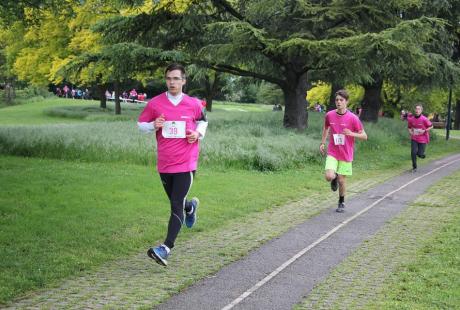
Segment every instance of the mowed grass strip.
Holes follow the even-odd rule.
[[[129,102],[121,102],[122,115],[114,115],[114,101],[107,101],[107,110],[99,109],[99,102],[94,100],[84,100],[52,97],[41,100],[34,98],[28,103],[26,99],[24,104],[9,106],[2,106],[0,117],[0,125],[35,125],[73,123],[78,123],[82,121],[109,121],[136,120],[140,112],[143,108],[144,104],[133,103]],[[215,109],[222,111],[258,112],[271,110],[271,106],[258,105],[254,104],[242,104],[222,102],[215,101],[213,105]]]
[[[45,114],[44,110],[59,106],[88,106],[95,105],[96,101],[79,100],[60,98],[49,98],[45,100],[36,101],[29,103],[2,108],[0,115],[0,125],[34,125],[43,124],[66,123],[72,123],[79,122],[82,120],[74,119],[58,118]]]
[[[418,198],[405,210],[371,238],[367,240],[355,251],[332,271],[324,281],[316,286],[305,300],[294,309],[458,309],[460,305],[460,208],[458,203],[460,199],[460,172],[456,172],[433,186],[424,194]]]
[[[370,303],[369,307],[376,309],[460,309],[460,210],[459,206],[460,194],[458,190],[460,186],[460,172],[448,179],[443,183],[443,188],[439,187],[432,191],[428,201],[419,200],[417,206],[421,208],[445,208],[449,205],[455,207],[453,211],[445,216],[442,220],[440,233],[423,241],[422,246],[417,252],[413,261],[400,267],[385,284],[384,289],[375,302]],[[446,188],[449,188],[449,195],[443,196]]]

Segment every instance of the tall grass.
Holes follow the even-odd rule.
[[[256,113],[225,111],[217,111],[209,114],[209,126],[207,135],[202,142],[200,164],[220,168],[252,169],[262,171],[275,171],[302,167],[313,164],[318,164],[323,160],[318,152],[324,114],[310,113],[309,128],[302,133],[282,128],[282,113],[272,112],[260,112]],[[90,122],[69,124],[30,126],[0,126],[0,153],[4,154],[94,162],[119,162],[149,165],[155,162],[154,152],[156,148],[154,136],[138,132],[135,121]],[[407,152],[401,152],[401,147],[408,148],[408,136],[404,121],[381,119],[377,124],[364,124],[370,140],[363,142],[358,142],[356,147],[360,157],[365,159],[364,166],[371,167],[377,161],[386,156],[407,157]],[[436,143],[436,137],[432,138]]]

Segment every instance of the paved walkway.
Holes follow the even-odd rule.
[[[382,226],[405,208],[432,184],[460,168],[460,154],[439,160],[419,169],[417,173],[405,173],[347,201],[347,213],[337,214],[332,208],[298,226],[279,238],[271,241],[241,260],[222,269],[214,277],[203,280],[158,307],[160,309],[290,309],[311,291],[313,287],[325,278],[333,267],[337,265],[365,240],[376,233]]]

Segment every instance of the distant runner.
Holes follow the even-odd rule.
[[[197,168],[199,153],[199,140],[204,137],[208,125],[205,111],[199,99],[190,97],[181,91],[186,82],[185,68],[178,64],[171,64],[166,68],[165,77],[168,91],[151,99],[139,117],[138,122],[139,129],[144,132],[155,132],[157,143],[157,167],[163,186],[170,201],[171,212],[166,239],[163,244],[149,249],[147,254],[159,264],[166,266],[168,257],[181,228],[185,221],[186,227],[191,228],[195,223],[199,200],[195,197],[190,200],[186,199],[193,182],[194,175]]]
[[[433,126],[429,119],[422,114],[423,110],[423,106],[420,104],[415,105],[415,114],[407,116],[408,130],[410,134],[411,138],[411,149],[412,169],[413,173],[417,171],[417,156],[421,158],[425,158],[425,150],[430,138],[429,133]]]
[[[354,152],[354,146],[355,138],[362,140],[367,140],[367,135],[364,130],[362,123],[357,116],[347,109],[349,95],[346,90],[340,90],[336,92],[335,102],[337,109],[326,113],[322,136],[322,140],[320,146],[320,151],[324,156],[325,152],[325,141],[329,135],[329,142],[327,150],[327,155],[325,167],[325,177],[328,182],[331,182],[331,189],[336,192],[339,188],[339,199],[337,212],[344,212],[345,204],[346,185],[345,178],[352,175],[352,164]]]

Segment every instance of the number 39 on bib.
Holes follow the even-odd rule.
[[[345,135],[343,134],[333,134],[334,144],[335,145],[345,145]]]
[[[185,138],[186,136],[186,122],[184,121],[165,121],[163,124],[162,132],[162,136],[165,138]]]

